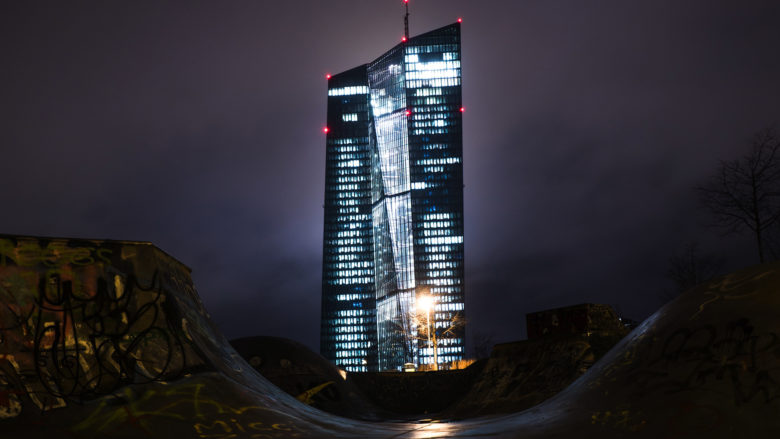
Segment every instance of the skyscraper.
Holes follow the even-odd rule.
[[[423,294],[432,298],[435,305],[430,317],[436,329],[438,363],[464,358],[465,326],[451,323],[465,315],[463,229],[462,130],[460,23],[455,23],[404,41],[372,62],[329,77],[326,140],[326,171],[321,338],[321,354],[348,371],[400,369],[404,363],[428,364],[434,362],[433,344],[418,335],[432,333],[422,331],[415,317],[415,304]]]

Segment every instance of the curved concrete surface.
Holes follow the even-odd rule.
[[[582,334],[576,335],[550,335],[543,338],[496,345],[481,371],[476,376],[473,384],[463,398],[444,411],[439,415],[459,419],[494,414],[502,414],[518,412],[534,406],[557,394],[577,379],[625,335],[624,331],[617,334],[607,336]]]
[[[359,388],[341,371],[333,363],[299,343],[285,338],[265,336],[255,336],[231,340],[230,344],[249,364],[265,378],[285,392],[306,404],[329,413],[356,419],[375,421],[397,418],[397,416],[372,404]]]
[[[716,438],[780,438],[780,264],[765,265],[737,272],[691,290],[655,313],[563,392],[533,408],[520,413],[455,422],[399,423],[371,423],[336,417],[307,406],[273,386],[241,359],[211,322],[193,287],[188,268],[148,243],[52,239],[0,236],[0,430],[4,439],[48,437],[165,438],[398,438],[473,437],[543,438],[563,437]]]

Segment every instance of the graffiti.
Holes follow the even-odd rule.
[[[38,300],[31,318],[34,331],[32,350],[35,370],[49,394],[64,398],[77,396],[86,397],[108,393],[122,385],[132,382],[160,380],[174,370],[180,371],[185,360],[185,354],[174,328],[158,326],[161,302],[160,292],[152,285],[147,287],[141,286],[131,275],[126,283],[117,275],[113,286],[101,278],[97,278],[95,294],[83,296],[73,290],[71,281],[65,280],[58,275],[51,275],[40,279]],[[135,300],[143,293],[151,293],[139,307]]]
[[[6,395],[6,398],[0,398],[0,411],[4,412],[6,416],[2,417],[14,417],[19,415],[22,410],[22,398],[28,398],[39,409],[43,411],[55,408],[64,407],[66,404],[64,400],[56,395],[52,395],[45,391],[44,385],[36,380],[28,380],[25,375],[21,373],[21,369],[14,355],[6,354],[0,356],[0,395]],[[46,377],[48,384],[51,385],[51,380]]]
[[[109,394],[126,385],[148,383],[178,378],[193,368],[204,366],[204,361],[194,348],[186,323],[166,293],[173,286],[184,286],[186,275],[176,274],[183,269],[165,266],[134,267],[130,259],[143,251],[155,251],[149,246],[114,243],[108,248],[86,241],[18,239],[0,239],[0,383],[0,417],[18,415],[17,401],[30,401],[41,411],[65,406],[68,401],[85,401]],[[194,294],[190,284],[187,294]]]
[[[313,403],[313,397],[320,392],[325,388],[334,383],[333,381],[328,381],[307,390],[296,397],[297,399],[305,404],[310,405]]]
[[[180,385],[170,389],[158,390],[147,390],[139,398],[127,387],[121,397],[124,404],[120,406],[113,405],[110,399],[105,400],[84,420],[72,428],[73,433],[87,432],[91,434],[101,433],[120,428],[132,428],[149,435],[155,421],[160,420],[190,422],[195,433],[201,438],[225,439],[243,437],[258,439],[281,437],[300,437],[300,432],[292,424],[275,422],[266,422],[258,418],[265,414],[276,413],[267,408],[258,406],[248,406],[234,407],[204,395],[205,385],[201,383]]]
[[[66,240],[25,240],[15,243],[7,239],[0,239],[0,266],[7,266],[12,265],[22,267],[32,267],[41,266],[53,268],[68,265],[82,266],[91,265],[100,262],[110,264],[111,249],[105,248],[100,248],[85,246],[70,246]],[[41,246],[45,241],[45,247]]]
[[[655,327],[650,318],[644,322],[632,333],[628,337],[620,350],[611,352],[620,352],[620,354],[613,357],[607,361],[599,363],[600,373],[594,374],[593,379],[587,382],[587,386],[592,389],[600,388],[617,381],[621,375],[621,371],[633,369],[637,363],[637,359],[640,353],[646,350],[652,343],[652,337],[648,337],[648,334],[654,331]],[[604,391],[606,396],[607,390]]]
[[[240,422],[235,419],[230,419],[229,423],[222,421],[216,421],[210,425],[202,424],[198,423],[194,425],[195,431],[200,438],[206,438],[223,439],[236,438],[240,435],[256,439],[268,439],[276,437],[297,437],[298,435],[290,428],[286,424],[280,423],[267,424],[262,422],[250,422],[243,426]]]
[[[639,431],[645,427],[648,422],[639,414],[633,413],[628,409],[624,407],[614,410],[610,410],[594,412],[591,416],[591,424],[612,428],[629,432],[635,432]]]
[[[756,331],[746,317],[721,326],[707,325],[691,329],[683,328],[674,331],[660,346],[659,351],[632,374],[640,388],[645,392],[663,391],[670,393],[701,389],[733,399],[734,404],[738,406],[757,399],[766,403],[780,398],[780,367],[776,361],[780,356],[780,337],[775,333]]]
[[[760,292],[756,284],[760,280],[774,273],[774,271],[766,271],[753,276],[746,276],[740,277],[733,273],[726,276],[718,282],[712,285],[703,293],[706,298],[698,307],[696,311],[690,318],[690,320],[696,319],[704,310],[709,305],[721,300],[737,300],[750,297]]]
[[[19,396],[23,392],[19,390],[4,390],[3,388],[8,386],[8,382],[2,378],[4,377],[0,372],[0,419],[17,417],[21,412],[22,408]]]

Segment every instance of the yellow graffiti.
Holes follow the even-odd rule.
[[[329,381],[314,387],[304,392],[296,397],[297,399],[305,404],[310,405],[313,403],[313,396],[320,392],[326,387],[334,383],[333,381]]]
[[[773,271],[767,271],[751,277],[744,277],[737,280],[735,274],[729,274],[716,284],[712,285],[709,290],[704,292],[704,297],[711,296],[698,306],[697,310],[689,319],[693,320],[703,312],[706,306],[721,300],[736,300],[743,299],[757,294],[761,291],[756,287],[749,289],[745,286],[752,282],[756,282],[765,277],[775,272]],[[747,291],[740,293],[737,291],[744,287]]]
[[[601,412],[594,412],[591,417],[591,424],[623,430],[635,432],[640,430],[646,425],[646,421],[643,419],[637,419],[640,417],[636,414],[632,414],[628,409],[618,409],[613,412],[609,410]]]
[[[238,437],[239,433],[248,433],[251,438],[273,438],[275,432],[286,432],[284,437],[288,437],[293,430],[282,423],[266,424],[262,422],[251,422],[243,424],[234,417],[226,421],[222,420],[214,421],[210,423],[197,423],[192,426],[200,438],[204,438],[225,439]]]
[[[67,406],[65,400],[57,396],[51,394],[43,388],[41,384],[45,384],[51,388],[56,388],[55,383],[48,377],[42,377],[39,382],[31,381],[22,381],[23,389],[17,388],[8,392],[19,395],[26,395],[38,409],[44,411]],[[0,374],[4,371],[2,365],[3,361],[10,365],[14,374],[18,376],[23,376],[22,368],[15,357],[10,354],[0,354]],[[21,413],[21,406],[19,410]]]
[[[68,265],[86,266],[99,262],[110,263],[109,257],[113,251],[108,249],[89,247],[69,247],[66,242],[56,241],[48,243],[46,247],[42,248],[37,240],[33,241],[23,241],[16,245],[7,239],[0,239],[0,266],[7,266],[9,261],[20,267],[29,267],[40,265],[53,268]]]
[[[183,421],[196,420],[192,427],[201,438],[215,438],[224,439],[236,437],[237,434],[252,434],[248,437],[257,438],[271,437],[268,433],[279,432],[288,432],[285,437],[295,436],[292,426],[282,423],[267,424],[254,420],[247,422],[236,418],[253,411],[268,411],[266,407],[254,406],[233,407],[201,394],[205,384],[194,384],[160,391],[149,390],[139,397],[135,396],[129,388],[124,389],[125,405],[117,406],[105,398],[89,416],[71,429],[76,432],[100,433],[124,424],[132,425],[148,432],[150,428],[149,421],[161,418]],[[160,398],[176,398],[165,405],[151,409],[147,408]]]

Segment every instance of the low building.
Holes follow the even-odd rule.
[[[613,334],[626,332],[626,328],[618,315],[610,305],[585,303],[571,306],[540,311],[526,314],[528,340],[536,339],[548,335],[570,335]]]

